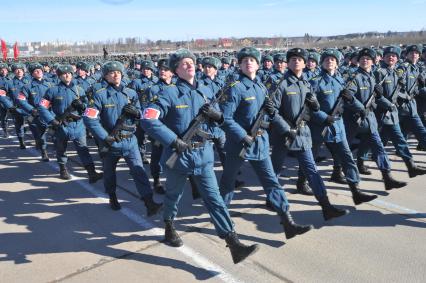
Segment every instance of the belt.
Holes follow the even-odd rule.
[[[262,136],[264,132],[264,129],[258,129],[256,133],[256,136]]]
[[[124,134],[122,133],[118,133],[117,137],[120,139],[122,139],[131,138],[133,135],[133,133]]]
[[[191,149],[197,149],[203,147],[204,147],[205,143],[206,142],[191,142],[190,145]]]

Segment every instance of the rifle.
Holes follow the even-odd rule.
[[[304,125],[304,122],[310,120],[309,109],[309,108],[305,103],[304,105],[301,112],[299,114],[294,124],[294,127],[291,127],[291,129],[296,131],[298,134],[300,130]],[[285,141],[286,148],[287,147],[289,147],[292,141],[288,136]],[[288,120],[287,123],[289,123],[290,124]]]
[[[205,123],[207,119],[202,113],[198,113],[196,117],[191,121],[190,125],[181,139],[189,145],[193,137],[197,135],[203,138],[210,138],[210,135],[206,132],[200,129],[201,124]],[[166,164],[170,169],[173,169],[179,157],[180,152],[174,151],[171,156],[167,159]],[[220,100],[227,89],[233,86],[233,83],[221,89],[219,95],[209,104],[212,106],[216,105]]]
[[[55,117],[55,118],[61,125],[64,124],[65,120],[69,118],[73,118],[73,119],[77,120],[81,118],[80,116],[73,113],[71,113],[75,110],[71,103],[65,110],[64,113],[61,114]],[[51,126],[49,126],[48,133],[51,135],[55,135],[53,134],[57,131]]]
[[[397,100],[399,92],[401,88],[401,86],[398,82],[397,85],[392,93],[390,97],[392,104],[398,106],[398,104]],[[391,111],[389,110],[387,110],[385,114],[385,116],[388,116],[389,115]]]
[[[256,138],[260,128],[264,128],[265,129],[269,127],[269,122],[265,122],[264,119],[265,114],[266,116],[266,110],[265,112],[264,106],[262,106],[259,111],[256,119],[251,127],[249,131],[249,135],[253,138],[253,142],[254,142]],[[285,77],[284,74],[281,79],[278,82],[276,88],[272,94],[268,96],[269,99],[274,98],[279,89],[280,85],[284,81]],[[244,159],[248,148],[248,146],[243,146],[239,154],[240,157]]]
[[[368,99],[364,106],[365,108],[365,117],[368,115],[371,110],[372,107],[374,102],[377,95],[377,93],[373,91],[373,92]],[[381,85],[384,82],[388,75],[387,73],[382,80],[377,84]],[[362,120],[361,115],[357,120],[357,124],[360,125],[363,119]]]
[[[121,139],[120,135],[120,131],[124,129],[129,130],[134,130],[134,128],[132,127],[126,128],[124,124],[127,118],[128,118],[125,112],[123,111],[120,115],[110,133],[110,136],[112,136],[117,140],[115,141],[120,141]],[[104,144],[104,146],[103,147],[99,149],[100,155],[105,154],[109,151],[110,147]],[[133,98],[129,103],[129,104],[134,105],[137,100],[137,98]]]

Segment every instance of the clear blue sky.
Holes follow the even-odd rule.
[[[360,0],[356,1],[334,0],[248,0],[241,1],[229,0],[198,0],[194,1],[184,0],[153,0],[149,1],[137,0],[69,0],[65,1],[39,0],[19,0],[15,1],[2,1],[0,21],[0,37],[9,42],[69,40],[70,41],[86,40],[101,41],[123,37],[139,37],[143,40],[147,39],[156,40],[160,39],[183,40],[202,38],[259,36],[303,36],[306,32],[312,35],[331,35],[372,31],[385,32],[389,30],[396,31],[406,31],[426,29],[426,0]]]

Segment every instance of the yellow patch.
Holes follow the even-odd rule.
[[[255,96],[251,96],[243,99],[246,101],[253,100],[257,99],[256,98]]]
[[[417,78],[415,76],[411,75],[407,76],[411,79]]]
[[[97,93],[101,91],[106,89],[104,88],[102,88],[98,90],[95,92]]]
[[[369,88],[365,86],[363,86],[359,88],[361,89],[359,90],[367,90]]]
[[[178,109],[187,108],[190,106],[188,105],[176,105],[177,110]]]
[[[57,100],[63,100],[63,97],[62,96],[58,96],[53,99]]]
[[[295,95],[298,93],[294,91],[295,92],[287,92],[287,95]]]
[[[325,90],[324,89],[323,94],[330,94],[334,92],[331,90]]]
[[[384,82],[388,84],[393,82],[390,80],[385,80]]]
[[[106,108],[110,108],[115,107],[115,104],[107,104],[103,106]]]

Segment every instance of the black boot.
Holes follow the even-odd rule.
[[[46,149],[41,149],[41,155],[42,161],[47,162],[49,161],[49,159]]]
[[[86,165],[85,168],[88,173],[89,179],[89,183],[94,183],[103,178],[103,173],[100,173],[96,172],[94,164],[88,164],[90,165]]]
[[[243,181],[241,181],[237,179],[234,184],[234,188],[239,188],[243,186],[244,186],[245,182]]]
[[[340,166],[333,166],[333,171],[329,181],[341,184],[347,184],[347,182],[344,175],[343,176],[342,167]]]
[[[5,129],[3,129],[3,138],[8,138],[9,136],[8,131]]]
[[[418,166],[414,163],[413,159],[411,159],[405,162],[408,170],[409,177],[411,178],[415,177],[419,175],[423,175],[426,174],[426,168],[419,166]]]
[[[242,261],[250,255],[254,253],[258,250],[258,244],[254,244],[249,246],[244,244],[240,242],[236,233],[234,232],[230,232],[225,238],[225,240],[231,252],[232,257],[234,264],[236,264]]]
[[[275,210],[272,204],[267,197],[266,202],[266,206],[267,210],[274,211],[275,211]]]
[[[382,173],[383,178],[385,187],[385,190],[391,190],[395,188],[400,188],[406,186],[407,184],[406,182],[398,181],[393,178],[390,171],[383,170]]]
[[[357,183],[349,183],[349,187],[352,193],[353,200],[356,206],[357,205],[366,202],[368,202],[377,198],[377,195],[371,195],[361,192]]]
[[[192,193],[193,200],[195,200],[201,198],[201,195],[199,193],[198,188],[194,179],[193,176],[189,176],[188,178],[190,182]]]
[[[173,220],[165,220],[165,243],[173,247],[181,247],[183,244],[183,242],[178,233],[177,233],[173,224]]]
[[[290,239],[296,236],[296,235],[300,235],[305,233],[312,229],[314,227],[311,225],[302,225],[295,223],[289,211],[286,211],[281,217],[281,222],[284,228],[284,231],[287,239]]]
[[[112,210],[120,210],[121,208],[120,202],[119,204],[115,191],[114,193],[110,193],[109,196],[109,203]]]
[[[20,149],[26,149],[26,146],[24,141],[22,137],[18,137],[18,140],[20,145]]]
[[[299,174],[299,177],[296,185],[297,189],[297,193],[305,195],[314,195],[313,191],[312,190],[308,184],[306,178],[303,174]]]
[[[160,180],[159,177],[154,177],[154,191],[158,194],[164,195],[165,193],[165,191],[163,185],[162,185]]]
[[[423,145],[419,143],[416,149],[416,150],[421,151],[426,151],[426,146]]]
[[[142,198],[142,199],[144,202],[147,209],[147,216],[151,216],[156,214],[161,208],[162,207],[162,203],[159,204],[159,203],[154,202],[152,193],[149,195]]]
[[[59,164],[60,170],[60,178],[66,180],[70,180],[71,178],[71,177],[68,172],[66,167],[65,164]]]
[[[343,216],[349,213],[349,211],[345,209],[340,209],[330,204],[329,200],[327,196],[325,197],[319,201],[319,203],[322,208],[323,216],[326,221],[331,219]]]
[[[362,159],[358,158],[357,161],[357,166],[360,174],[365,175],[370,175],[373,173],[364,165],[364,161]]]

